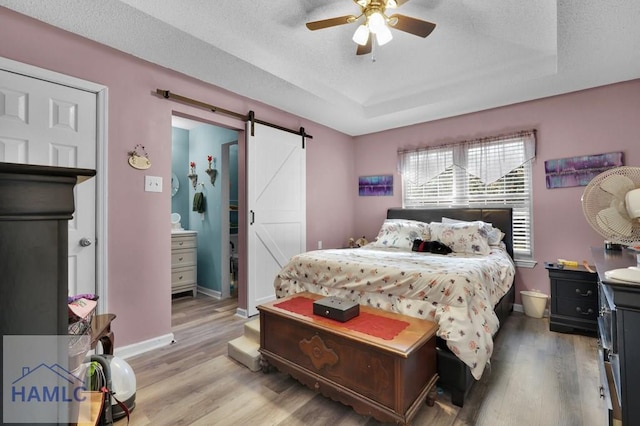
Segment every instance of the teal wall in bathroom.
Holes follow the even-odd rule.
[[[189,172],[188,161],[189,163],[189,130],[172,127],[172,171],[177,176],[179,183],[179,191],[172,197],[171,202],[172,211],[181,215],[181,224],[184,229],[189,229],[189,188],[190,182],[187,176]]]
[[[222,273],[228,274],[228,259],[223,264],[221,258],[222,230],[221,226],[222,214],[228,214],[227,209],[223,210],[221,204],[221,174],[230,172],[221,169],[221,148],[223,144],[237,140],[237,132],[219,127],[208,125],[203,125],[193,129],[189,133],[189,161],[196,162],[196,172],[198,176],[198,184],[196,190],[190,187],[189,198],[192,201],[196,191],[204,193],[205,212],[202,214],[189,210],[189,229],[198,231],[198,285],[205,288],[220,292],[222,288],[221,281]],[[205,171],[208,167],[207,158],[210,154],[217,161],[211,166],[219,171],[215,184],[212,184],[209,176]]]
[[[172,127],[172,170],[176,175],[180,183],[180,189],[172,199],[172,212],[178,212],[182,217],[181,222],[184,229],[194,230],[198,232],[198,286],[220,292],[222,288],[221,283],[221,273],[228,273],[228,263],[221,264],[221,214],[229,214],[226,210],[222,212],[220,187],[222,174],[221,153],[222,144],[237,141],[237,132],[219,127],[204,124],[191,130]],[[231,202],[237,204],[238,192],[238,155],[237,144],[230,146],[229,163],[230,197]],[[195,191],[204,193],[205,212],[200,214],[192,210]],[[216,158],[215,168],[219,171],[214,186],[205,170],[208,168],[207,158],[210,155]],[[192,161],[196,163],[196,173],[198,177],[198,184],[194,190],[191,180],[186,176],[190,173],[189,164]]]

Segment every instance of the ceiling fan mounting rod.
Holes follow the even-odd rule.
[[[382,7],[383,9],[388,7],[390,8],[394,8],[398,6],[398,2],[395,0],[354,0],[354,2],[360,6],[363,10],[371,6]],[[405,1],[399,2],[404,3]]]
[[[364,14],[368,20],[371,15],[375,13],[379,13],[385,18],[385,22],[388,18],[385,14],[386,6],[384,2],[377,0],[371,0],[366,6],[362,6],[362,14]]]

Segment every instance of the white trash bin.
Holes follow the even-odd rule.
[[[542,318],[547,304],[548,297],[549,296],[545,294],[536,290],[531,291],[520,291],[523,306],[525,315],[535,318]]]

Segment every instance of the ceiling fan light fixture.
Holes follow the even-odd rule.
[[[376,34],[376,39],[379,46],[385,45],[387,43],[392,40],[393,36],[389,28],[385,26],[385,27],[379,30]]]
[[[379,11],[375,11],[368,16],[367,24],[369,28],[372,33],[376,34],[380,31],[384,31],[384,28],[388,30],[385,17]]]
[[[356,43],[363,46],[366,45],[369,37],[369,30],[367,26],[363,24],[359,26],[358,27],[355,32],[352,39]]]
[[[396,14],[389,16],[385,12],[405,5],[410,0],[353,0],[360,8],[360,14],[356,15],[345,15],[306,23],[306,27],[312,31],[359,22],[357,30],[353,33],[352,40],[359,46],[356,50],[356,55],[365,55],[371,53],[374,44],[381,46],[387,43],[393,39],[391,29],[400,31],[424,38],[428,36],[435,29],[436,24],[409,16]]]

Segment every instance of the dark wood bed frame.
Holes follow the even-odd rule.
[[[513,249],[512,208],[450,208],[422,209],[416,208],[410,209],[392,208],[387,211],[387,219],[408,219],[426,222],[440,222],[443,217],[468,221],[480,220],[491,224],[505,233],[504,242],[508,252],[513,259]],[[437,367],[439,378],[439,385],[443,388],[450,391],[453,404],[462,407],[465,399],[475,380],[471,374],[470,369],[448,349],[444,340],[437,337]],[[502,325],[512,311],[515,298],[515,282],[508,293],[503,296],[494,309]]]

